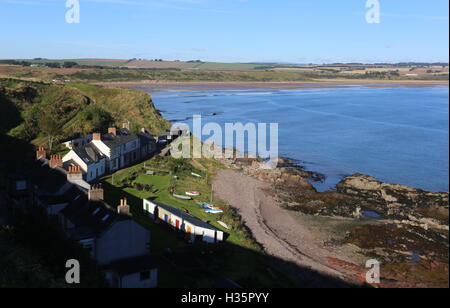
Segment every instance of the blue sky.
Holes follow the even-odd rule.
[[[169,60],[185,60],[200,59],[206,61],[241,62],[284,62],[307,63],[350,62],[448,61],[449,31],[448,0],[381,0],[381,21],[378,25],[366,23],[366,0],[79,0],[81,20],[80,24],[69,24],[65,22],[66,0],[0,0],[0,58],[32,58],[36,57],[55,58],[161,58]]]

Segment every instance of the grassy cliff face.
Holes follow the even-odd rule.
[[[130,121],[132,131],[136,131],[143,127],[153,134],[158,134],[170,128],[170,123],[164,119],[156,109],[150,97],[146,92],[128,89],[98,86],[83,84],[71,84],[70,86],[91,98],[94,106],[103,110],[112,117],[112,123],[119,127],[126,121]]]
[[[169,125],[156,110],[149,96],[145,92],[123,89],[80,84],[63,85],[7,79],[0,79],[0,133],[26,141],[32,141],[44,137],[47,125],[47,130],[58,131],[57,137],[61,140],[97,131],[105,131],[108,126],[113,125],[120,127],[124,121],[130,121],[132,130],[137,130],[142,127],[155,134],[165,130]]]

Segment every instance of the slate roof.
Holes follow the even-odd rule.
[[[87,191],[78,186],[67,181],[67,173],[64,169],[57,167],[51,169],[48,165],[48,160],[42,158],[35,161],[30,171],[31,179],[39,188],[44,194],[38,197],[47,204],[69,203],[61,212],[75,227],[68,231],[68,236],[76,240],[79,240],[96,236],[106,230],[116,221],[132,219],[130,217],[118,214],[115,209],[103,201],[97,201],[89,200]],[[71,186],[65,193],[59,196],[49,196],[49,194],[55,193],[61,189],[61,187],[67,184]]]
[[[29,170],[30,180],[33,184],[37,185],[42,192],[50,194],[53,194],[59,191],[67,182],[67,172],[62,168],[57,167],[53,168],[49,168],[49,160],[42,158],[41,159],[34,161]]]
[[[117,130],[117,134],[116,135],[112,134],[106,134],[102,135],[102,142],[110,148],[115,148],[121,146],[138,138],[139,137],[135,134],[131,133],[129,130],[125,129],[119,129],[121,130]]]
[[[90,143],[85,145],[74,148],[73,150],[85,163],[89,165],[92,164],[97,163],[102,159],[105,157],[97,148],[94,144]]]
[[[40,196],[39,199],[44,203],[48,205],[53,205],[58,204],[69,203],[73,201],[81,192],[83,192],[87,193],[88,192],[84,190],[77,186],[72,184],[72,185],[64,194],[55,196]]]
[[[155,204],[159,207],[164,209],[171,213],[196,226],[217,231],[222,231],[220,230],[196,217],[195,217],[188,213],[175,207],[160,203],[152,201]]]
[[[147,133],[139,132],[137,135],[140,140],[140,142],[141,146],[146,145],[153,142],[154,143],[156,143],[156,141],[153,136]]]
[[[72,229],[68,230],[69,237],[78,240],[97,236],[110,227],[114,223],[118,221],[131,219],[130,217],[118,214],[113,208],[103,201],[99,201],[89,200],[86,193],[82,192],[67,206],[61,211],[65,218],[69,220],[75,227]]]

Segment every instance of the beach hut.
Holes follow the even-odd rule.
[[[212,243],[222,242],[224,237],[223,231],[222,231],[182,210],[168,205],[144,199],[143,202],[143,209],[147,216],[155,220],[163,221],[171,226],[175,229],[186,234],[186,239],[193,243],[196,239],[200,239],[205,242]]]

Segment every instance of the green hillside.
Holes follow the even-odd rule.
[[[13,79],[0,79],[0,132],[25,141],[32,141],[44,135],[46,129],[58,130],[57,136],[60,140],[89,133],[96,130],[105,131],[109,125],[119,126],[125,121],[130,121],[133,131],[143,127],[155,134],[165,130],[168,126],[168,122],[164,120],[156,110],[149,96],[144,92],[126,89],[80,84],[64,85],[25,81]]]
[[[0,187],[2,183],[3,174],[19,166],[33,155],[31,144],[44,145],[51,151],[57,150],[54,145],[71,138],[97,131],[105,132],[110,125],[115,125],[119,127],[126,121],[130,121],[132,130],[136,131],[143,127],[153,134],[158,134],[171,126],[167,123],[155,108],[151,99],[147,93],[135,90],[80,84],[52,84],[41,82],[25,81],[17,79],[0,79],[0,150]]]

